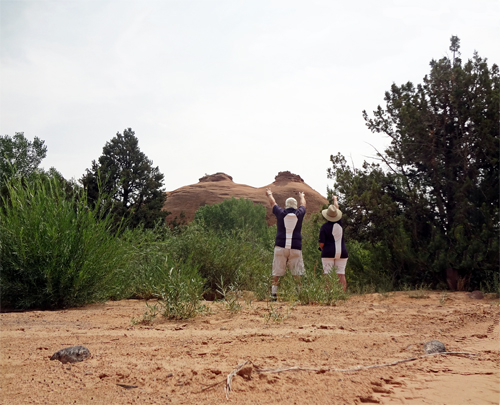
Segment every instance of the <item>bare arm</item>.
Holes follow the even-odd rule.
[[[338,203],[337,196],[334,195],[333,198],[333,204],[338,210],[339,208]]]
[[[306,205],[305,194],[303,192],[299,192],[299,206],[304,206],[306,209]]]
[[[268,197],[268,198],[271,208],[275,206],[273,205],[276,205],[276,202],[272,194],[272,192],[270,188],[267,188],[266,190],[266,194]]]

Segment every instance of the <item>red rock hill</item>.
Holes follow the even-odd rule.
[[[200,178],[197,184],[185,186],[167,193],[167,200],[163,209],[172,212],[167,217],[167,222],[172,222],[176,217],[179,222],[182,211],[184,214],[185,223],[192,221],[198,208],[207,204],[221,203],[224,199],[237,198],[247,198],[257,204],[262,204],[267,208],[266,221],[270,226],[276,222],[266,195],[266,188],[270,187],[278,205],[284,207],[285,201],[289,196],[298,199],[298,192],[304,192],[307,206],[307,216],[314,212],[319,212],[324,204],[328,204],[328,200],[319,193],[306,184],[300,176],[285,171],[278,173],[273,183],[260,188],[234,183],[231,176],[223,173],[217,173]]]

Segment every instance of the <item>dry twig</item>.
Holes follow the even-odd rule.
[[[225,390],[226,394],[226,398],[229,399],[229,393],[231,390],[231,385],[233,377],[237,374],[237,372],[247,364],[249,363],[254,364],[250,361],[246,361],[242,363],[241,363],[227,376],[227,380]]]
[[[201,391],[202,392],[209,389],[214,387],[222,383],[227,382],[227,379],[223,379],[225,380],[222,380],[218,382],[205,386]],[[203,385],[205,385],[204,383]]]
[[[293,367],[270,369],[263,369],[255,366],[252,361],[248,360],[238,365],[227,377],[225,390],[227,399],[229,399],[229,394],[231,390],[231,384],[234,377],[244,366],[250,363],[254,366],[257,373],[279,373],[289,371],[304,371],[325,372],[329,371],[338,372],[354,372],[376,368],[392,366],[402,363],[416,360],[427,357],[439,355],[460,355],[475,356],[478,354],[463,352],[440,352],[436,353],[433,353],[396,361],[390,363],[378,364],[367,366],[358,366],[354,368],[347,369],[325,368],[307,368],[294,366]],[[223,382],[222,381],[205,388],[204,390],[208,389]]]

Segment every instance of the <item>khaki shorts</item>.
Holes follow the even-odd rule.
[[[341,259],[329,258],[322,258],[323,272],[325,274],[329,274],[334,266],[336,269],[336,273],[339,274],[345,274],[345,269],[348,258]]]
[[[291,274],[295,276],[299,276],[304,274],[304,265],[302,255],[302,251],[295,249],[288,249],[275,246],[274,252],[274,256],[272,268],[272,276],[282,276],[285,274],[287,265],[290,270]]]

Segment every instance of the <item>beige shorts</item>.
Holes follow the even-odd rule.
[[[275,246],[274,252],[274,256],[272,268],[272,276],[282,276],[285,274],[287,265],[290,270],[291,274],[295,276],[299,276],[304,274],[304,265],[302,255],[302,251],[295,249],[288,249]]]
[[[348,258],[341,259],[329,258],[322,258],[323,272],[325,274],[329,274],[331,271],[332,267],[336,266],[336,273],[339,274],[345,274],[345,269]]]

